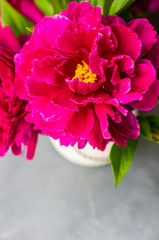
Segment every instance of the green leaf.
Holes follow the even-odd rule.
[[[144,116],[139,116],[138,119],[140,127],[140,135],[145,138],[149,140],[154,141],[158,143],[159,143],[159,116],[157,115],[152,115],[154,116],[142,117]]]
[[[139,140],[139,138],[135,140],[131,139],[130,141],[129,139],[126,147],[119,146],[115,144],[112,147],[110,154],[110,159],[113,171],[115,183],[115,187],[117,187],[120,182],[124,177],[126,173],[130,167],[132,163],[135,153]]]
[[[125,9],[126,8],[134,2],[136,1],[134,0],[114,0],[111,5],[108,13],[109,15],[113,15],[118,13]]]
[[[154,127],[153,126],[151,132],[152,130],[151,134],[153,139],[156,143],[159,143],[159,128]]]
[[[67,7],[67,3],[66,0],[48,0],[51,4],[52,5],[54,10],[54,14],[58,14],[62,12],[62,10],[63,10]]]
[[[153,116],[149,116],[147,117],[148,121],[152,124],[150,125],[154,125],[158,127],[159,127],[159,115],[151,115]]]
[[[1,14],[2,26],[10,26],[15,35],[18,36],[22,34],[27,34],[28,32],[26,28],[27,27],[32,27],[33,25],[33,23],[23,16],[18,12],[5,0],[1,0]]]
[[[114,0],[103,0],[105,1],[101,0],[89,0],[88,2],[92,4],[94,7],[99,6],[101,9],[103,15],[106,15],[107,14],[112,1]]]
[[[101,9],[103,13],[104,3],[106,1],[101,0],[97,0],[96,2],[96,6],[102,7],[101,8]]]
[[[111,4],[112,4],[113,0],[105,0],[104,3],[103,14],[104,16],[108,15]]]
[[[142,116],[140,116],[139,115],[138,120],[140,127],[140,135],[141,135],[145,138],[149,140],[153,140],[151,133],[151,127],[150,123],[148,119]]]
[[[52,5],[49,0],[44,0],[40,1],[38,0],[34,0],[35,3],[43,13],[47,16],[53,16],[54,14],[54,10]]]
[[[155,142],[159,143],[159,117],[158,115],[155,115],[147,117],[148,120],[150,124],[151,128],[151,132],[152,140],[156,141]]]

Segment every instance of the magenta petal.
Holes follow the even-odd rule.
[[[85,108],[81,108],[80,107],[79,112],[75,112],[74,114],[68,123],[66,127],[66,131],[68,131],[71,135],[76,136],[81,136],[87,133],[93,128],[94,122],[94,116],[93,111],[91,105],[87,105]]]
[[[32,35],[25,34],[24,35],[20,35],[18,38],[19,43],[21,48],[22,48],[27,41],[29,41],[29,40],[31,36]]]
[[[14,130],[14,139],[12,135],[12,139],[10,145],[12,149],[13,154],[18,155],[22,153],[22,144],[28,148],[27,153],[27,157],[30,161],[34,156],[35,151],[37,140],[37,139],[39,131],[34,130],[33,125],[30,124],[25,121],[24,118],[19,118],[17,122],[17,125],[15,129]]]
[[[48,84],[47,84],[44,82],[38,82],[34,80],[34,79],[30,77],[30,78],[27,79],[25,83],[29,96],[33,97],[34,96],[41,96],[50,97],[52,96],[54,91],[54,87],[52,85]]]
[[[17,39],[13,33],[10,27],[8,26],[7,26],[4,28],[3,29],[0,25],[0,46],[1,46],[9,50],[14,53],[18,52],[20,49],[20,45]]]
[[[66,117],[59,120],[58,121],[49,123],[48,127],[47,129],[44,125],[44,128],[42,132],[44,134],[51,135],[53,131],[54,132],[55,132],[57,133],[63,131],[66,125],[70,118],[70,117],[68,114]]]
[[[67,10],[62,11],[62,13],[61,14],[71,19],[72,21],[75,18],[77,20],[81,18],[87,14],[87,13],[91,14],[98,20],[100,20],[101,16],[101,11],[100,7],[93,7],[92,4],[88,3],[87,1],[83,1],[79,4],[75,1],[68,3],[68,7]]]
[[[78,147],[79,149],[83,149],[86,145],[87,144],[87,140],[85,139],[79,139],[78,142]]]
[[[12,152],[14,155],[20,155],[21,153],[21,145],[19,146],[15,145],[17,144],[15,143],[11,146]]]
[[[91,53],[89,56],[89,68],[91,69],[92,73],[96,74],[97,75],[101,75],[103,72],[101,65],[102,65],[102,61],[98,54],[94,52],[95,53]]]
[[[144,54],[148,51],[157,40],[155,39],[156,33],[157,35],[156,31],[153,30],[154,28],[149,22],[147,19],[135,19],[131,21],[126,25],[132,30],[132,31],[137,33],[142,43],[142,48],[141,53]]]
[[[112,33],[111,28],[108,26],[104,26],[106,27],[101,28],[99,33],[98,33],[96,38],[93,44],[92,45],[91,51],[96,50],[100,56],[103,56],[101,55],[107,52],[113,52],[117,45],[117,42],[113,34]]]
[[[48,99],[44,97],[38,97],[30,101],[31,103],[34,107],[35,111],[39,112],[40,114],[46,122],[54,122],[60,119],[65,117],[69,112],[69,111],[60,106],[59,106],[55,104],[50,100],[49,102]]]
[[[112,96],[105,92],[100,90],[98,90],[95,92],[90,94],[84,95],[75,94],[72,98],[72,101],[77,104],[77,105],[81,107],[81,106],[83,107],[87,105],[87,104],[92,102],[93,103],[98,103],[105,102],[112,99]]]
[[[67,18],[61,15],[56,15],[52,17],[45,17],[36,25],[32,36],[32,40],[34,40],[34,45],[38,47],[51,48],[56,45],[56,41],[57,37],[63,33],[68,28],[70,24],[70,20]]]
[[[40,11],[36,5],[33,0],[7,0],[14,8],[29,19],[33,22],[35,23],[39,22],[40,19],[44,17],[44,14]]]
[[[145,56],[144,54],[144,58],[146,59],[149,59],[156,69],[158,69],[159,67],[159,36],[157,36],[157,41],[146,54]]]
[[[31,122],[35,123],[35,128],[39,129],[43,132],[41,133],[44,134],[52,136],[52,133],[55,132],[55,133],[59,132],[63,132],[67,123],[71,118],[73,114],[71,112],[62,117],[62,115],[58,120],[56,115],[56,121],[48,121],[50,120],[46,121],[47,119],[43,117],[41,113],[38,110],[37,112],[35,107],[32,112],[32,117],[29,113],[26,117],[26,120],[29,122]]]
[[[108,68],[107,72],[107,76],[106,77],[110,79],[111,83],[114,85],[118,84],[120,80],[120,73],[118,69],[117,65],[113,64],[114,65],[110,65]]]
[[[49,136],[53,138],[55,140],[60,139],[62,137],[66,136],[66,133],[63,131],[55,132],[51,131],[50,133],[49,131]]]
[[[136,76],[132,78],[132,83],[131,81],[132,87],[132,89],[135,91],[143,91],[147,90],[154,81],[155,81],[156,77],[156,71],[151,63],[147,60],[140,60],[135,66],[135,72]]]
[[[119,91],[124,94],[128,93],[130,91],[131,87],[131,80],[128,78],[123,78],[125,79],[120,79],[119,84]]]
[[[78,109],[75,103],[72,102],[71,99],[73,95],[73,94],[67,86],[68,85],[66,85],[59,87],[55,87],[50,84],[46,84],[45,82],[37,82],[32,78],[28,78],[26,81],[26,86],[29,96],[34,97],[40,96],[44,97],[48,97],[56,104],[60,106],[62,106],[66,109],[75,110],[75,111]]]
[[[17,54],[14,56],[14,60],[16,65],[15,64],[16,69],[16,73],[21,77],[25,79],[26,78],[29,76],[32,76],[32,67],[33,69],[32,61],[36,59],[37,60],[41,60],[46,56],[50,56],[52,53],[52,51],[41,48],[35,49],[36,50],[31,49],[31,51],[29,48],[29,52],[25,52],[25,48],[26,48],[31,45],[30,42],[27,42],[26,44],[21,51],[22,51],[21,54]]]
[[[15,92],[17,96],[21,99],[29,100],[30,96],[28,95],[27,88],[26,88],[24,80],[18,76],[15,78]]]
[[[0,60],[1,60],[9,66],[7,67],[11,67],[13,70],[14,66],[13,59],[13,54],[9,51],[3,47],[0,46]]]
[[[104,102],[107,104],[109,104],[116,107],[116,108],[122,115],[127,116],[128,109],[127,111],[127,108],[126,110],[124,106],[120,105],[118,101],[115,99],[113,98],[107,101]],[[111,117],[111,114],[110,115]]]
[[[89,143],[93,148],[98,147],[96,148],[102,151],[104,151],[108,142],[110,141],[105,139],[104,140],[100,127],[99,122],[97,118],[98,117],[94,115],[94,125],[91,131],[87,134],[86,138]]]
[[[102,16],[102,24],[110,26],[112,25],[121,24],[125,25],[125,21],[120,17],[116,15],[110,16],[112,15],[109,15],[105,17]]]
[[[74,57],[70,57],[70,58],[65,59],[62,63],[57,66],[57,71],[62,75],[66,77],[64,78],[73,78],[75,74],[75,71],[77,67],[77,64],[81,63],[78,59]]]
[[[118,55],[113,57],[112,56],[110,63],[110,64],[113,63],[117,64],[119,72],[124,73],[126,73],[128,76],[132,76],[134,71],[134,62],[130,56],[124,55]]]
[[[143,97],[141,93],[140,92],[136,92],[130,91],[128,93],[124,94],[120,92],[114,92],[113,95],[121,104],[127,104],[132,101],[137,100],[142,100]]]
[[[68,114],[63,118],[62,118],[57,121],[49,123],[48,128],[49,131],[48,132],[49,135],[49,132],[55,131],[56,132],[64,131],[67,125],[71,119],[73,114],[74,113],[70,113]],[[45,131],[45,128],[44,129]],[[47,131],[47,128],[46,129]]]
[[[100,126],[102,133],[102,134],[105,139],[111,139],[111,138],[108,128],[108,119],[107,114],[109,113],[110,109],[111,108],[108,108],[106,104],[94,104],[95,111],[99,120]],[[112,111],[113,113],[113,110]]]
[[[75,54],[75,53],[79,48],[79,46],[77,34],[74,33],[69,30],[66,30],[64,33],[57,37],[57,48],[63,52],[69,53],[71,54]]]
[[[32,137],[29,142],[28,145],[27,154],[27,158],[28,160],[32,160],[35,154],[36,144],[37,146],[38,135],[38,131],[32,131]]]
[[[118,43],[118,46],[116,50],[115,49],[115,53],[121,54],[122,55],[126,55],[130,56],[133,60],[135,60],[139,57],[141,50],[141,42],[139,39],[137,34],[133,32],[127,27],[123,25],[119,24],[120,25],[114,25],[111,27],[114,34],[117,39]]]
[[[80,42],[80,46],[81,44],[82,49],[88,50],[90,51],[92,47],[93,43],[95,40],[98,33],[98,29],[92,28],[88,29],[84,29],[88,26],[86,24],[86,27],[81,31],[79,40]]]
[[[55,67],[59,64],[61,63],[61,59],[54,58],[50,56],[48,56],[43,59],[44,60],[39,60],[35,59],[32,63],[33,64],[33,68],[32,70],[33,74],[37,80],[38,81],[47,82],[45,83],[51,84],[55,86],[59,86],[65,83],[63,76],[62,76],[56,71]]]
[[[75,1],[71,2],[70,2],[67,7],[67,9],[62,11],[61,15],[65,16],[69,18],[71,18],[72,14],[72,12],[77,6],[78,8],[78,3]]]
[[[74,146],[78,140],[78,137],[74,137],[69,135],[68,133],[67,135],[60,137],[60,145],[62,145],[66,146],[66,147],[70,145],[70,146]]]
[[[127,116],[122,116],[122,120],[120,123],[116,123],[111,120],[109,122],[109,131],[111,135],[113,141],[118,145],[122,146],[126,146],[127,142],[129,138],[131,139],[135,139],[139,136],[140,132],[140,128],[138,122],[136,118],[130,110],[129,109]]]
[[[95,91],[99,88],[100,88],[103,83],[103,81],[101,80],[97,81],[99,82],[91,83],[86,83],[81,81],[77,78],[73,80],[71,80],[67,79],[66,81],[69,87],[73,92],[84,95],[89,94]]]
[[[154,82],[153,82],[148,91],[143,95],[143,99],[140,101],[135,101],[131,103],[129,103],[129,106],[133,108],[145,111],[148,111],[152,109],[156,106],[158,102],[159,92],[159,81],[157,80]]]
[[[150,6],[149,5],[150,11],[153,11],[151,12],[155,11],[153,12],[158,11],[159,11],[159,1],[157,0],[151,0],[149,4]]]
[[[68,109],[72,111],[76,111],[78,110],[78,106],[72,101],[72,99],[74,95],[74,93],[69,89],[67,85],[62,86],[57,88],[55,86],[54,91],[52,94],[52,99],[54,103],[65,108],[66,109]]]

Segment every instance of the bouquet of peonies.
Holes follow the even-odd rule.
[[[11,146],[13,154],[19,155],[22,151],[22,144],[27,146],[27,159],[33,159],[38,133],[43,134],[59,140],[61,145],[70,146],[77,144],[80,150],[88,143],[94,148],[104,151],[109,142],[114,142],[110,155],[110,159],[115,177],[115,186],[119,183],[129,168],[133,159],[140,135],[152,140],[159,141],[159,116],[137,117],[133,114],[133,110],[149,111],[157,105],[159,94],[159,81],[157,77],[157,70],[159,66],[159,37],[151,24],[146,18],[134,19],[126,23],[124,19],[118,15],[134,1],[122,0],[106,1],[75,1],[69,2],[48,0],[44,1],[22,0],[17,1],[7,0],[1,0],[1,6],[0,47],[0,142],[0,155],[4,156]],[[96,2],[96,6],[88,2]]]

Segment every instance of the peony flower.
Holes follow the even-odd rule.
[[[138,0],[132,5],[133,11],[134,13],[143,12],[149,12],[147,11],[154,12],[159,11],[159,1],[157,0]]]
[[[14,53],[20,51],[20,44],[14,35],[9,26],[4,28],[0,27],[0,156],[4,156],[7,151],[11,147],[13,154],[17,155],[21,154],[22,150],[22,143],[28,147],[27,156],[28,159],[32,159],[35,149],[37,138],[37,131],[34,130],[32,124],[26,122],[24,118],[26,114],[25,109],[27,102],[24,100],[19,99],[15,92],[15,70],[13,58],[14,57]]]
[[[44,15],[36,5],[33,0],[7,0],[8,2],[9,3],[19,12],[30,20],[34,23],[37,23],[40,19],[44,17]]]
[[[128,139],[136,139],[140,132],[138,121],[131,111],[134,108],[142,110],[150,110],[157,104],[159,92],[159,85],[156,79],[157,53],[159,53],[158,40],[151,24],[145,19],[138,19],[125,24],[124,20],[116,16],[112,16],[102,17],[100,7],[93,7],[87,2],[78,3],[75,1],[68,4],[68,8],[59,15],[52,17],[45,17],[36,25],[32,36],[20,52],[15,57],[19,97],[29,100],[26,110],[29,112],[26,117],[27,121],[34,123],[36,128],[41,130],[43,134],[47,134],[55,139],[60,139],[60,144],[66,146],[78,143],[78,148],[83,148],[87,142],[95,148],[96,147],[101,150],[105,149],[108,142],[112,141],[121,146],[126,146]]]

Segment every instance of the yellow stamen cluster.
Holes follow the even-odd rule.
[[[71,79],[73,80],[77,78],[81,81],[87,83],[95,83],[97,80],[97,75],[92,73],[92,72],[88,65],[83,61],[82,60],[83,66],[82,64],[78,64],[76,69],[75,72],[75,76]]]

